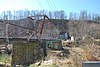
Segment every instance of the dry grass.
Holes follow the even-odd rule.
[[[2,54],[4,55],[0,55],[0,64],[6,66],[4,67],[8,66],[11,66],[11,56],[6,54]]]
[[[66,50],[57,51],[59,50],[47,50],[48,52],[48,57],[47,55],[46,60],[52,60],[52,63],[50,64],[45,64],[43,63],[39,66],[35,65],[37,64],[32,64],[28,67],[82,67],[82,62],[87,61],[100,61],[100,46],[95,44],[90,38],[90,40],[86,39],[88,40],[81,41],[79,46],[77,47],[78,46],[74,46],[67,48],[64,49]],[[5,61],[4,62],[6,66],[7,58],[6,60],[7,57],[3,59],[2,57],[3,60],[1,61]],[[24,66],[19,66],[22,67]],[[0,58],[1,60],[1,56]]]
[[[100,61],[100,46],[99,45],[95,45],[93,42],[93,40],[92,42],[89,38],[89,40],[87,39],[86,41],[82,42],[80,46],[78,47],[72,47],[70,50],[71,53],[69,58],[72,59],[73,59],[73,60],[75,67],[82,67],[82,62],[87,61]]]
[[[77,47],[78,46],[74,46],[67,48],[64,49],[67,51],[60,50],[62,51],[54,50],[47,50],[48,54],[47,58],[46,56],[46,62],[48,60],[52,60],[52,63],[50,64],[46,64],[42,62],[40,66],[37,66],[37,64],[32,64],[28,67],[82,67],[82,62],[87,61],[100,61],[100,46],[95,44],[94,43],[91,39],[87,39],[83,41],[80,41],[80,45],[78,44],[74,44],[79,46]],[[74,45],[73,43],[72,45]]]
[[[82,67],[82,62],[87,61],[100,61],[100,46],[95,44],[94,43],[91,39],[86,39],[85,41],[81,41],[79,47],[73,46],[69,48],[70,54],[67,54],[67,56],[63,56],[62,51],[57,51],[59,52],[55,51],[57,52],[53,51],[49,51],[48,53],[48,57],[46,58],[53,59],[54,63],[55,64],[59,67]]]

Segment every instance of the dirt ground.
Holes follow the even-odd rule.
[[[69,44],[72,46],[64,46],[62,50],[52,50],[48,48],[47,51],[47,58],[46,56],[45,61],[40,61],[36,63],[30,65],[29,67],[82,67],[82,63],[85,61],[100,61],[100,43],[93,43],[95,42],[91,43],[93,41],[88,42],[90,41],[85,42],[87,41],[83,42],[80,42],[80,46],[79,44]],[[24,67],[22,66],[16,66],[19,67]]]
[[[85,61],[100,61],[100,44],[95,44],[85,43],[85,45],[74,46],[68,47],[63,47],[63,50],[48,50],[50,49],[47,50],[48,54],[45,61],[42,61],[40,66],[38,67],[82,67],[82,63]],[[39,64],[37,63],[36,63],[37,65]],[[32,67],[32,66],[33,65],[29,66]]]

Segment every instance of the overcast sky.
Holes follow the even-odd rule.
[[[63,10],[67,12],[67,13],[72,12],[80,12],[82,10],[86,10],[93,13],[97,13],[100,14],[100,0],[0,0],[0,11],[2,11],[7,10],[5,11],[10,10],[21,10],[25,9],[34,10],[52,10],[50,11],[59,10]]]

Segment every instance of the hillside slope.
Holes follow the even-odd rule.
[[[99,34],[100,36],[100,24],[99,24],[94,21],[84,20],[85,21],[79,20],[73,20],[75,21],[69,20],[52,20],[54,24],[60,31],[64,31],[68,32],[71,37],[72,35],[76,37],[88,36],[91,37],[91,36],[96,38],[100,38]]]
[[[84,37],[82,36],[86,37],[89,36],[87,37],[91,37],[100,38],[100,24],[94,21],[88,20],[64,20],[56,19],[52,19],[51,18],[52,22],[57,29],[61,32],[66,32],[70,35],[68,36],[80,37]],[[34,24],[30,22],[34,22],[31,20],[29,20],[26,18],[23,19],[19,20],[14,20],[10,21],[12,20],[7,21],[6,19],[6,22],[9,22],[23,26],[31,28],[34,27],[32,25]],[[39,22],[41,21],[43,20],[39,20]],[[48,22],[50,21],[46,21],[46,23]]]

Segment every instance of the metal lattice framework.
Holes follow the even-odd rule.
[[[57,36],[59,32],[56,27],[55,27],[50,19],[45,15],[37,15],[33,16],[30,16],[26,18],[29,19],[24,22],[23,21],[19,23],[18,21],[16,22],[12,22],[0,21],[1,23],[5,24],[6,29],[5,30],[5,37],[7,41],[8,42],[9,42],[9,38],[27,38],[29,41],[30,38],[37,39],[53,39],[54,37],[54,39],[58,37],[59,36]]]

